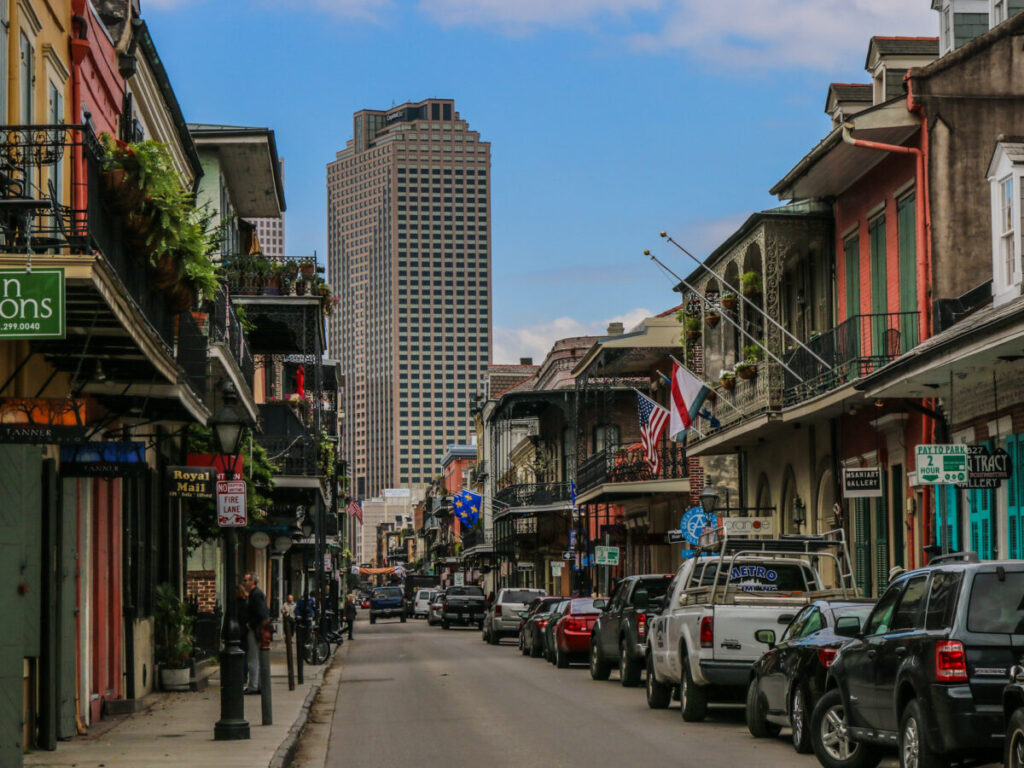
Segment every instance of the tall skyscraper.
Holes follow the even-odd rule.
[[[351,492],[360,498],[379,495],[385,487],[416,487],[428,483],[438,472],[447,445],[468,442],[473,429],[469,406],[489,362],[491,342],[490,146],[459,117],[452,100],[431,99],[386,110],[361,110],[354,115],[353,137],[327,168],[328,206],[328,278],[340,300],[339,310],[329,320],[329,355],[340,360],[345,378],[345,454],[352,480]]]
[[[276,217],[256,218],[246,220],[254,226],[264,255],[273,258],[279,258],[286,255],[285,244],[285,214]],[[279,158],[281,176],[283,185],[284,177],[284,158]]]

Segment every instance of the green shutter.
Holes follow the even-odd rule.
[[[854,565],[855,577],[858,588],[862,596],[869,596],[871,592],[870,507],[868,499],[854,499],[854,518],[855,540]]]
[[[886,273],[886,228],[884,215],[880,215],[869,224],[870,263],[871,299],[871,309],[874,316],[871,321],[872,333],[872,354],[877,357],[886,354],[884,341],[886,328],[886,320],[884,316],[888,311],[888,305]]]
[[[844,246],[846,290],[846,319],[860,314],[860,289],[859,236],[853,236],[845,241]]]
[[[889,556],[888,498],[886,483],[886,473],[882,470],[882,483],[883,497],[874,499],[875,513],[875,570],[877,594],[881,594],[888,584],[888,577],[890,565]]]
[[[910,194],[898,202],[899,282],[900,338],[900,352],[905,353],[917,345],[917,316],[906,314],[918,311],[917,295],[916,224],[915,194]]]

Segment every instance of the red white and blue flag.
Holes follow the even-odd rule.
[[[676,439],[678,435],[691,428],[698,413],[710,390],[702,381],[677,361],[673,359],[673,367],[671,381],[671,415],[669,431],[670,438]]]
[[[670,417],[669,411],[641,393],[637,391],[641,441],[644,447],[646,460],[652,474],[657,475],[660,471],[661,462],[658,444]]]
[[[360,501],[352,500],[347,509],[349,515],[355,517],[361,525],[363,522],[363,512]]]

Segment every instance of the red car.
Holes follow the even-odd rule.
[[[567,668],[572,660],[583,660],[589,657],[591,631],[596,620],[607,601],[602,598],[577,598],[571,600],[566,612],[558,620],[554,628],[555,659],[556,667]]]
[[[368,609],[370,606],[370,600],[364,598],[359,606],[364,609]]]

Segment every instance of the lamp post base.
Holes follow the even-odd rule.
[[[220,720],[215,725],[215,740],[219,741],[230,740],[245,740],[250,738],[250,728],[249,723],[245,720]]]
[[[244,694],[245,656],[236,641],[226,646],[220,654],[221,674],[221,718],[215,725],[215,740],[241,740],[250,738],[250,727],[244,713]]]

